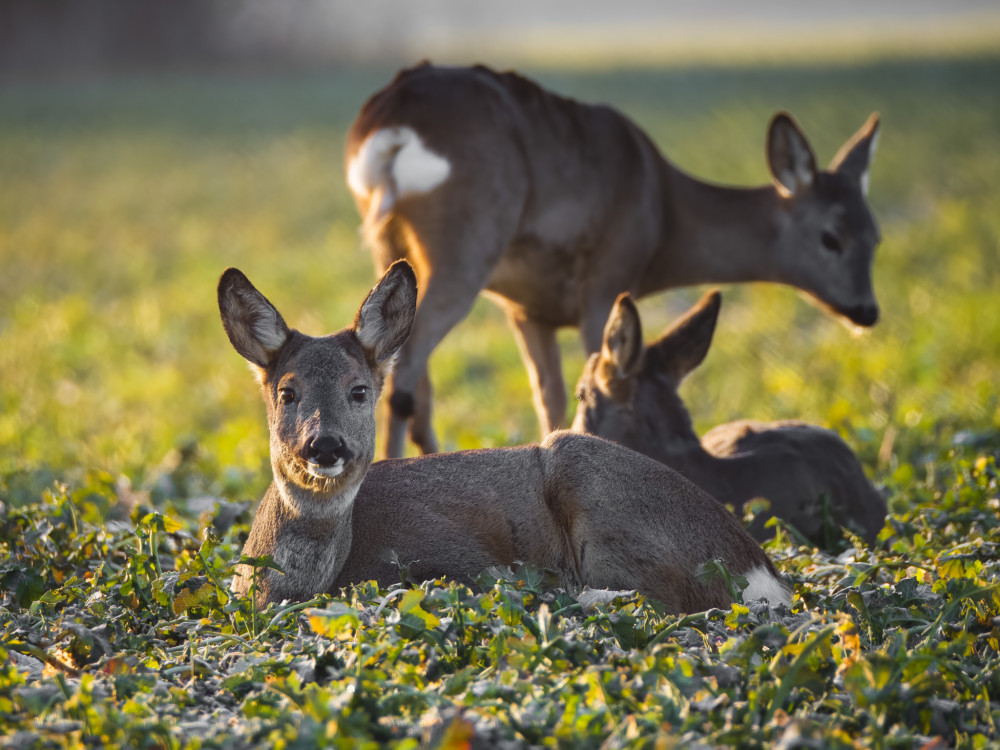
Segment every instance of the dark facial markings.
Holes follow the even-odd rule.
[[[827,250],[836,254],[842,253],[843,248],[839,239],[834,233],[824,229],[821,234],[821,242]]]

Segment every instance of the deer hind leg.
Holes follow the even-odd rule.
[[[507,310],[508,321],[515,335],[523,362],[527,370],[533,394],[534,405],[543,437],[564,425],[567,406],[566,388],[562,372],[560,352],[556,336],[556,328],[529,318],[520,313]]]
[[[437,443],[431,424],[431,385],[427,373],[427,363],[433,351],[451,329],[467,316],[480,292],[485,286],[502,252],[516,228],[519,206],[500,207],[492,212],[467,210],[462,204],[448,204],[442,209],[439,203],[407,218],[409,239],[407,256],[415,268],[418,280],[417,311],[408,341],[401,350],[397,363],[389,403],[392,412],[390,438],[387,448],[389,458],[401,455],[403,446],[402,430],[411,425],[411,436],[423,453],[437,451]]]
[[[427,371],[427,362],[434,349],[449,331],[469,313],[487,274],[483,272],[481,281],[477,279],[469,283],[466,279],[456,278],[446,269],[434,269],[423,285],[423,296],[418,304],[416,316],[409,338],[401,352],[393,378],[389,404],[391,413],[389,439],[386,446],[388,457],[402,456],[404,433],[409,425],[411,436],[421,452],[425,454],[437,451],[437,441],[430,423],[431,407],[431,389]]]
[[[414,412],[410,425],[410,438],[413,443],[420,446],[423,453],[438,453],[438,442],[432,423],[432,396],[433,390],[426,365],[417,385]]]
[[[383,274],[392,263],[400,259],[408,258],[408,242],[400,223],[390,218],[375,228],[364,226],[365,238],[371,252],[377,276]],[[385,390],[390,396],[386,401],[386,439],[385,452],[387,457],[398,457],[403,455],[409,417],[396,415],[397,410],[392,409],[392,395],[395,391],[395,373],[389,377]],[[368,202],[360,201],[359,210],[364,217],[368,214]],[[436,441],[432,433],[430,441]],[[429,403],[425,411],[430,411]]]

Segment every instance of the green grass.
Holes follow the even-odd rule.
[[[847,564],[780,544],[772,551],[797,587],[795,613],[768,626],[734,609],[668,632],[654,648],[648,642],[675,621],[634,596],[593,614],[551,615],[572,600],[516,580],[476,593],[430,586],[423,606],[451,624],[420,627],[395,602],[375,616],[376,592],[356,591],[351,616],[333,628],[290,613],[246,646],[248,609],[225,594],[224,564],[239,548],[252,505],[269,481],[263,409],[250,373],[223,336],[214,285],[225,266],[238,265],[296,326],[315,335],[347,325],[374,275],[343,178],[343,136],[362,101],[392,75],[389,69],[246,77],[133,78],[0,87],[0,552],[0,622],[4,650],[47,656],[66,648],[85,677],[49,676],[26,686],[9,665],[0,674],[0,715],[10,728],[62,742],[34,718],[72,723],[72,738],[171,747],[222,744],[228,735],[263,745],[296,728],[317,742],[336,720],[344,735],[382,741],[421,737],[418,721],[434,708],[450,724],[459,706],[506,737],[534,742],[558,725],[563,742],[628,744],[669,730],[689,741],[768,743],[833,715],[828,741],[905,747],[930,734],[976,747],[998,719],[996,602],[997,484],[992,458],[1000,447],[1000,210],[1000,57],[986,55],[832,65],[527,71],[562,93],[615,104],[636,119],[679,166],[707,180],[748,185],[767,181],[762,143],[768,117],[779,108],[793,112],[824,163],[874,109],[882,114],[883,130],[872,174],[871,200],[885,236],[874,267],[884,322],[859,338],[785,287],[727,287],[713,349],[682,389],[699,430],[733,418],[802,418],[839,429],[888,495],[896,521],[883,533],[887,549]],[[432,359],[438,432],[447,448],[521,443],[538,435],[526,376],[500,312],[482,300]],[[202,680],[220,696],[219,716],[247,716],[245,726],[201,733],[159,716],[206,717],[182,697]],[[698,299],[693,288],[650,298],[640,305],[649,337]],[[205,496],[244,504],[234,528],[198,559],[198,536],[220,506],[192,501]],[[164,513],[182,528],[152,534],[142,511],[123,527],[103,524],[132,503]],[[216,576],[200,604],[178,603],[178,578]],[[583,361],[574,331],[562,335],[566,380],[575,383]],[[79,634],[109,621],[107,654]],[[316,681],[295,682],[299,662],[310,662]],[[218,665],[232,648],[249,666]],[[917,601],[917,585],[931,587],[942,598]],[[562,644],[539,653],[540,635]],[[477,625],[459,633],[454,617]]]

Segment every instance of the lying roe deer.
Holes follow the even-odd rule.
[[[270,554],[286,574],[267,569],[258,580],[259,603],[302,598],[372,578],[384,586],[399,580],[399,568],[384,561],[384,550],[393,550],[419,580],[444,576],[469,581],[486,567],[519,560],[554,569],[567,584],[639,589],[659,599],[674,613],[726,605],[732,600],[720,580],[703,585],[694,574],[699,563],[718,558],[750,582],[743,596],[788,604],[790,595],[764,552],[721,505],[675,472],[644,456],[599,438],[563,432],[552,434],[540,445],[471,451],[372,463],[375,446],[375,402],[415,316],[416,278],[405,261],[391,265],[361,305],[352,327],[317,339],[289,329],[278,312],[237,269],[228,269],[219,280],[219,304],[224,327],[233,346],[256,369],[267,407],[273,480],[258,509],[243,553],[252,556]],[[251,572],[241,565],[233,589],[246,592]]]
[[[879,314],[870,276],[879,232],[866,201],[868,174],[879,131],[876,114],[841,148],[828,171],[819,170],[809,143],[789,114],[778,113],[770,123],[766,151],[774,184],[751,189],[723,187],[698,181],[668,162],[642,130],[617,110],[560,97],[513,73],[498,73],[484,67],[446,68],[423,65],[403,72],[366,102],[347,136],[347,175],[379,273],[399,258],[413,263],[422,286],[414,328],[399,357],[391,387],[387,455],[402,455],[406,429],[424,454],[438,450],[432,424],[427,359],[446,334],[467,315],[479,291],[485,291],[505,310],[527,368],[543,435],[564,424],[566,396],[556,336],[558,327],[579,326],[587,354],[598,350],[604,323],[617,295],[626,290],[638,297],[676,286],[747,281],[781,282],[803,289],[837,313],[864,327],[876,324]]]
[[[619,297],[609,315],[600,351],[589,358],[577,387],[578,406],[573,431],[597,435],[634,449],[673,468],[722,502],[733,505],[740,516],[745,503],[760,496],[770,501],[770,511],[757,515],[750,532],[760,540],[773,534],[764,524],[773,514],[789,522],[814,543],[827,546],[825,514],[835,523],[853,529],[872,544],[884,523],[887,503],[866,477],[856,456],[835,432],[797,421],[764,422],[740,421],[715,427],[700,442],[677,390],[683,378],[703,360],[709,348],[721,304],[721,295],[716,290],[708,294],[655,342],[643,348],[640,319],[635,304],[626,293]]]

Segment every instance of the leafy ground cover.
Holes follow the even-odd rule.
[[[268,476],[266,427],[252,380],[224,338],[215,307],[214,284],[225,265],[239,265],[305,332],[320,333],[347,323],[373,276],[342,177],[342,135],[366,95],[389,79],[389,69],[263,77],[142,78],[0,86],[0,472],[0,722],[4,745],[162,747],[429,745],[460,747],[467,741],[564,746],[988,746],[1000,741],[1000,601],[997,590],[1000,315],[995,314],[1000,281],[1000,57],[980,56],[816,66],[700,67],[599,72],[530,71],[554,88],[581,98],[613,102],[637,119],[682,167],[707,179],[736,184],[764,183],[763,135],[767,119],[779,107],[794,112],[824,162],[873,109],[882,112],[884,130],[872,177],[872,201],[885,237],[874,268],[884,322],[859,339],[787,290],[761,286],[729,288],[709,360],[682,388],[700,430],[729,419],[800,417],[840,430],[888,496],[891,514],[875,551],[845,542],[831,554],[797,546],[792,531],[780,535],[769,550],[796,590],[791,611],[751,604],[676,619],[638,595],[555,591],[542,570],[489,571],[475,590],[436,581],[379,592],[369,586],[260,614],[228,592],[228,564],[238,553]],[[448,448],[519,443],[536,436],[527,381],[502,317],[485,301],[450,335],[431,363],[438,396],[436,422]],[[701,290],[680,290],[641,303],[649,335],[692,304]],[[565,378],[573,383],[583,362],[572,332],[565,332]]]
[[[993,458],[960,449],[934,465],[934,471],[893,488],[909,509],[891,517],[874,552],[857,540],[836,557],[795,545],[784,530],[767,547],[797,591],[791,609],[752,602],[677,618],[635,592],[554,590],[542,570],[485,570],[476,590],[439,580],[380,591],[371,584],[354,587],[342,597],[271,607],[259,614],[227,588],[227,570],[249,519],[248,508],[214,501],[196,523],[178,524],[179,508],[135,508],[132,522],[105,523],[100,509],[119,502],[119,490],[101,477],[73,492],[61,484],[39,503],[8,510],[2,520],[3,542],[0,701],[9,746],[232,747],[466,746],[469,741],[501,745],[647,747],[682,745],[761,747],[985,747],[996,742],[1000,706],[999,474]],[[236,520],[221,541],[214,533]]]

